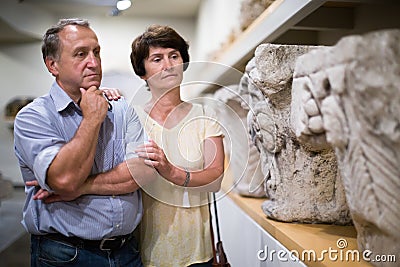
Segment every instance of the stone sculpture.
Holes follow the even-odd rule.
[[[247,116],[249,109],[248,97],[240,95],[238,91],[238,85],[232,85],[227,87],[223,87],[216,91],[211,97],[221,102],[221,106],[215,109],[219,120],[225,129],[229,129],[225,139],[229,138],[232,142],[232,146],[225,144],[226,155],[229,159],[227,166],[233,180],[232,183],[234,191],[243,196],[250,197],[265,197],[266,195],[264,188],[264,176],[261,170],[260,154],[252,141],[250,140],[248,132]]]
[[[334,147],[346,190],[346,197],[357,233],[358,246],[361,251],[372,250],[371,260],[377,255],[399,255],[400,249],[400,81],[400,30],[384,30],[361,35],[350,36],[343,38],[333,47],[311,51],[297,60],[294,74],[293,87],[298,103],[292,103],[293,126],[296,130],[296,138],[306,140],[313,145],[323,142],[324,137]],[[388,263],[370,262],[376,266],[399,266],[396,262]]]
[[[346,202],[344,190],[333,149],[325,143],[321,142],[321,146],[316,145],[312,146],[296,137],[296,131],[291,126],[292,81],[295,62],[298,57],[316,48],[308,46],[284,45],[263,44],[256,49],[254,59],[250,61],[247,67],[249,79],[247,88],[252,110],[249,126],[253,133],[254,141],[261,154],[262,162],[262,171],[266,178],[265,188],[268,199],[263,204],[263,211],[268,217],[278,220],[288,222],[323,223],[346,224],[352,223]]]

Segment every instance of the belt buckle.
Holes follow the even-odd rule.
[[[107,243],[106,242],[110,241],[114,241],[117,239],[115,238],[105,238],[101,240],[100,247],[99,245],[100,250],[106,251],[110,251],[112,249],[110,248],[106,248],[103,246]]]
[[[125,238],[121,239],[113,238],[105,238],[103,239],[102,239],[100,244],[99,249],[105,251],[109,251],[113,249],[120,248],[123,246],[126,240]],[[111,247],[107,248],[105,247],[107,247],[106,243],[108,242],[114,242],[112,241],[117,241],[119,242],[118,246],[112,245],[112,243],[111,243]]]

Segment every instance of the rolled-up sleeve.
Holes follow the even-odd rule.
[[[33,168],[35,176],[39,183],[41,187],[51,192],[52,192],[52,190],[46,183],[46,179],[47,171],[51,163],[59,151],[61,147],[57,146],[52,146],[46,148],[39,153],[37,155],[35,159],[34,158]]]
[[[23,108],[18,114],[14,124],[14,142],[16,154],[20,163],[21,168],[26,168],[34,171],[29,175],[24,177],[25,182],[36,179],[42,188],[52,192],[51,188],[46,183],[46,174],[49,167],[62,146],[65,144],[65,141],[55,127],[51,125],[50,117],[51,115],[43,108],[33,105]]]

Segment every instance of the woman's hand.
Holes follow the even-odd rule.
[[[112,88],[100,88],[100,89],[108,100],[113,101],[111,100],[115,100],[115,101],[121,98],[121,95],[118,89]]]
[[[161,148],[151,139],[148,143],[138,146],[135,151],[138,155],[140,157],[145,159],[144,162],[146,165],[153,166],[161,176],[174,183],[174,172],[176,168],[169,162],[162,148]]]

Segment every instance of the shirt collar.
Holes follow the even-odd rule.
[[[54,102],[56,108],[58,112],[60,112],[66,109],[71,103],[76,107],[79,109],[79,108],[74,102],[67,94],[58,84],[57,82],[54,82],[52,85],[50,92],[50,95]]]

